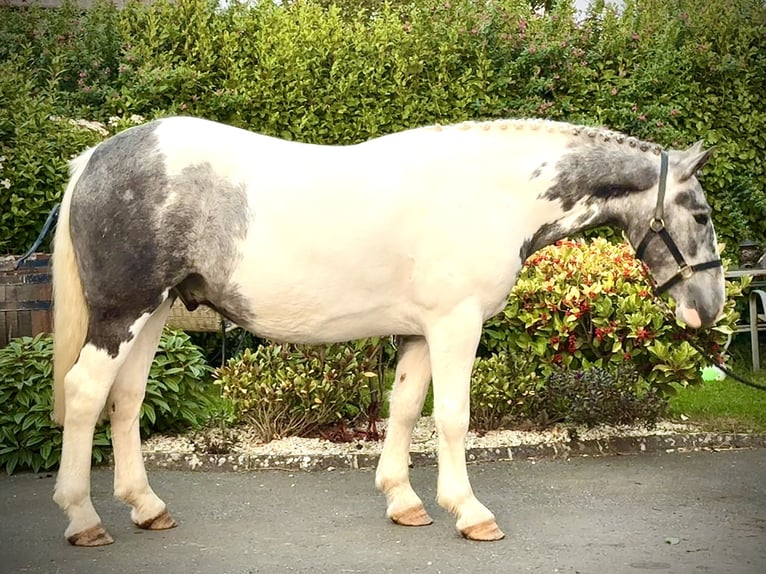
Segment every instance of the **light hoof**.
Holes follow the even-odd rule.
[[[114,543],[113,539],[100,523],[97,525],[68,537],[67,538],[68,542],[73,546],[90,547],[95,547],[108,545]]]
[[[405,526],[424,526],[432,524],[433,520],[422,505],[411,507],[403,511],[390,516],[391,520],[397,524]]]
[[[161,514],[156,517],[136,524],[139,528],[147,530],[164,530],[173,528],[177,526],[177,522],[172,518],[166,508]]]
[[[478,541],[496,541],[504,538],[504,534],[497,525],[496,521],[491,519],[476,524],[465,528],[461,530],[461,533],[466,539]]]

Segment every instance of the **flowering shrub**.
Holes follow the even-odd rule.
[[[563,241],[539,251],[527,260],[504,311],[488,323],[483,343],[485,351],[520,351],[539,360],[534,367],[540,375],[547,376],[562,366],[570,369],[607,368],[629,363],[638,371],[640,378],[664,393],[672,393],[671,383],[700,383],[700,368],[710,363],[688,343],[692,342],[716,355],[720,353],[738,316],[731,296],[726,305],[724,315],[714,329],[690,330],[669,316],[668,309],[673,310],[674,303],[666,299],[664,304],[654,296],[644,267],[627,244],[614,244],[598,238],[591,241]],[[740,287],[732,284],[726,287],[732,292]]]

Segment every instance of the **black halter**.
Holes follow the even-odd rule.
[[[676,244],[667,230],[664,221],[664,200],[668,167],[668,157],[667,152],[663,150],[661,156],[658,195],[654,215],[650,222],[649,229],[636,250],[637,257],[642,260],[648,245],[655,236],[659,235],[670,252],[678,266],[678,270],[672,277],[662,284],[655,287],[655,294],[660,295],[681,281],[691,278],[695,272],[722,266],[722,260],[718,259],[693,265],[687,264]]]

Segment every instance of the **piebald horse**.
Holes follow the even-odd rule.
[[[72,545],[94,546],[112,543],[90,499],[90,470],[93,433],[102,411],[112,420],[115,496],[132,507],[131,520],[142,529],[165,529],[176,525],[165,504],[150,487],[142,458],[138,419],[150,365],[172,302],[179,297],[190,310],[203,303],[262,337],[301,343],[325,343],[396,334],[402,338],[391,401],[390,422],[374,482],[387,499],[387,516],[402,525],[426,525],[432,521],[409,481],[408,455],[412,432],[432,379],[438,443],[438,503],[456,516],[458,531],[471,540],[502,539],[494,514],[475,497],[467,474],[464,441],[469,425],[469,380],[484,320],[501,311],[525,259],[537,249],[580,230],[608,224],[622,228],[659,285],[675,299],[678,318],[693,328],[714,324],[724,305],[724,282],[710,210],[695,174],[710,156],[698,144],[684,151],[669,151],[613,131],[540,120],[501,120],[414,129],[347,146],[322,146],[286,141],[200,119],[174,116],[131,128],[86,151],[72,162],[55,238],[53,272],[55,307],[55,419],[63,425],[63,452],[53,498],[70,518],[64,535]]]

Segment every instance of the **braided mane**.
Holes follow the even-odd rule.
[[[498,119],[500,120],[477,121],[468,121],[446,126],[434,125],[427,128],[438,131],[449,129],[463,130],[502,131],[510,130],[523,131],[545,131],[552,133],[568,134],[582,145],[607,144],[625,145],[632,149],[643,152],[650,152],[658,156],[663,148],[658,144],[644,141],[607,128],[586,126],[544,119]]]

